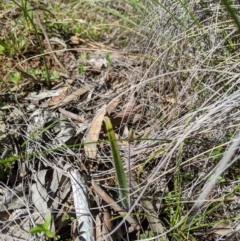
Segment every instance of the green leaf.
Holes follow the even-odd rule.
[[[51,79],[59,79],[60,77],[60,75],[58,71],[55,70],[52,72]]]
[[[49,231],[49,227],[51,223],[51,215],[47,217],[46,218],[44,224],[36,224],[36,226],[30,229],[30,234],[34,234],[42,232],[44,232],[44,233],[47,237],[52,238],[54,237],[54,233],[50,230]]]
[[[119,151],[117,144],[117,140],[115,139],[115,135],[110,119],[107,117],[104,118],[108,136],[108,141],[109,139],[112,154],[113,158],[113,161],[116,173],[117,183],[118,181],[119,191],[120,195],[119,196],[122,201],[122,204],[124,208],[128,208],[130,203],[129,190],[127,183],[126,175],[125,175],[123,166]]]
[[[84,66],[82,65],[81,64],[78,68],[78,73],[81,74],[85,74],[86,71]]]
[[[147,234],[140,234],[140,239],[143,240],[148,238]]]
[[[53,238],[54,237],[54,233],[50,230],[47,230],[44,232],[47,237],[49,238]]]
[[[30,229],[30,234],[34,234],[39,233],[44,231],[44,228],[42,224],[36,224],[36,226]]]
[[[108,53],[105,57],[106,61],[107,61],[107,65],[110,66],[112,61],[110,55]]]
[[[5,48],[3,45],[0,45],[0,54],[4,54]]]
[[[51,216],[47,216],[49,217],[46,217],[44,224],[43,223],[44,230],[48,230],[51,222]]]
[[[11,74],[10,75],[10,81],[14,83],[14,84],[18,84],[20,81],[22,77],[22,74],[19,72],[15,72]]]

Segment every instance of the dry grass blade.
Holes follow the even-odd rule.
[[[103,120],[106,113],[106,105],[104,105],[97,113],[90,127],[87,132],[85,140],[84,150],[86,155],[90,158],[94,159],[96,158],[97,150],[97,143]]]
[[[204,203],[202,200],[205,200],[213,188],[223,171],[225,171],[225,168],[232,157],[237,150],[240,142],[240,133],[239,133],[236,139],[228,150],[225,155],[222,159],[218,164],[216,168],[216,171],[212,174],[210,178],[207,182],[202,192],[199,196],[194,205],[192,208],[192,211],[198,211]]]
[[[238,15],[240,7],[237,0],[215,1],[150,0],[96,1],[92,4],[86,0],[73,6],[71,1],[33,1],[2,0],[0,4],[0,58],[3,80],[0,87],[2,91],[0,105],[0,169],[0,202],[0,240],[18,239],[31,240],[29,231],[33,225],[42,224],[42,217],[47,213],[52,215],[55,228],[56,239],[80,241],[79,228],[75,213],[82,219],[80,212],[91,214],[87,205],[78,210],[81,201],[87,202],[85,181],[79,184],[78,177],[74,178],[76,190],[81,187],[80,193],[74,189],[74,201],[76,208],[74,212],[68,171],[65,165],[86,171],[105,188],[103,192],[95,183],[91,203],[96,223],[96,239],[107,240],[155,240],[162,241],[231,240],[239,239],[240,233],[238,196],[240,189],[239,147],[223,162],[228,149],[239,131],[240,123],[240,88],[239,59],[240,45]],[[106,114],[114,125],[109,128],[110,137],[107,141],[102,122]],[[124,24],[132,20],[137,23],[135,30]],[[107,8],[118,17],[100,12]],[[79,117],[73,113],[84,113],[85,124]],[[70,78],[60,72],[64,69],[69,70]],[[69,224],[76,224],[72,234]],[[131,128],[137,138],[131,138]],[[107,205],[111,212],[103,212]],[[97,145],[102,138],[106,143]],[[98,111],[106,102],[107,106]],[[92,231],[93,226],[85,229]],[[128,173],[128,180],[123,176]]]

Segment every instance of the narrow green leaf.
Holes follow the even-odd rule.
[[[115,139],[115,135],[110,119],[107,117],[105,117],[104,121],[105,121],[108,137],[110,144],[113,159],[114,167],[116,172],[116,176],[119,188],[119,192],[120,194],[119,196],[122,201],[122,204],[124,208],[128,208],[130,203],[129,194],[129,189],[127,183],[126,175],[125,175],[123,166],[119,151],[117,144],[117,140]]]
[[[30,234],[34,234],[39,233],[43,231],[44,231],[44,229],[43,225],[37,224],[36,225],[36,226],[30,229]]]
[[[231,17],[235,23],[238,29],[238,32],[240,32],[240,22],[238,17],[236,13],[236,11],[237,10],[233,9],[228,0],[222,0],[223,4],[225,5],[226,9],[229,13]]]

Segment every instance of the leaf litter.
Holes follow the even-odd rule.
[[[19,192],[12,188],[10,200],[6,197],[2,197],[3,203],[1,211],[1,221],[7,222],[9,212],[13,212],[11,218],[22,221],[22,228],[29,230],[31,226],[27,226],[28,218],[24,220],[15,212],[23,210],[31,215],[32,225],[43,223],[46,217],[52,215],[51,231],[62,236],[62,223],[77,218],[79,213],[77,201],[79,197],[74,197],[77,193],[70,191],[74,184],[64,164],[80,166],[89,173],[93,171],[89,168],[93,164],[86,164],[84,159],[92,160],[99,159],[99,138],[103,136],[102,123],[105,115],[113,115],[116,111],[117,106],[121,103],[121,99],[117,98],[114,90],[115,82],[122,82],[128,88],[127,76],[121,68],[121,78],[116,79],[119,64],[123,61],[121,54],[114,57],[110,67],[107,63],[104,52],[97,50],[96,54],[92,51],[88,64],[92,66],[85,75],[76,74],[72,76],[73,80],[56,89],[57,83],[50,90],[43,85],[39,91],[39,81],[31,82],[27,81],[10,90],[14,92],[24,90],[26,98],[17,99],[20,106],[16,107],[25,118],[17,122],[14,117],[7,116],[4,120],[8,127],[2,131],[15,130],[21,137],[21,142],[13,144],[21,151],[17,153],[12,147],[10,152],[16,153],[17,169],[10,169],[11,178],[9,182],[14,187],[17,183],[20,187]],[[3,225],[1,235],[9,235],[8,240],[22,239],[26,240],[30,239],[30,232],[18,233],[15,229],[19,229],[18,225],[11,224],[11,231]],[[29,76],[24,68],[29,68],[30,63],[25,62],[21,69],[24,78],[28,80]],[[67,52],[62,53],[57,57],[60,59],[67,56]],[[79,225],[76,231],[81,232],[83,227]],[[88,206],[83,208],[91,215]],[[59,210],[56,216],[51,210]],[[84,143],[92,142],[91,144],[81,145],[84,139]],[[32,180],[26,179],[28,175],[32,176]],[[29,187],[27,191],[21,187],[23,186]],[[31,111],[29,107],[30,102],[33,107]],[[30,85],[34,92],[29,91]],[[15,174],[21,172],[21,177]],[[42,240],[45,237],[39,234]],[[66,220],[62,220],[65,214]],[[109,220],[112,214],[109,213]],[[73,206],[76,210],[72,210]]]
[[[18,55],[15,60],[6,56],[0,56],[0,63],[7,63],[2,70],[5,85],[1,86],[1,94],[11,96],[14,101],[10,102],[10,98],[3,98],[4,105],[12,108],[2,109],[3,115],[1,126],[2,137],[1,150],[2,159],[15,163],[10,167],[0,166],[5,171],[0,173],[1,187],[1,200],[0,211],[1,231],[0,236],[8,240],[30,240],[29,229],[35,225],[43,222],[47,215],[52,215],[51,230],[64,240],[70,238],[71,232],[68,224],[74,224],[78,233],[83,226],[79,227],[78,190],[73,191],[73,185],[83,188],[84,192],[80,196],[91,202],[84,206],[91,220],[98,220],[99,227],[98,234],[99,239],[109,236],[117,239],[120,235],[124,240],[129,235],[133,240],[139,238],[150,230],[156,235],[163,235],[165,229],[159,220],[160,214],[166,215],[169,204],[166,199],[165,205],[166,209],[156,208],[155,203],[138,197],[147,196],[153,197],[160,203],[167,193],[172,193],[172,176],[179,167],[185,181],[200,170],[207,174],[214,166],[216,159],[213,154],[209,155],[209,149],[217,147],[219,141],[228,143],[227,134],[236,132],[237,120],[239,116],[236,108],[239,104],[239,95],[231,90],[226,97],[217,99],[217,105],[212,97],[216,93],[221,93],[220,80],[214,71],[203,73],[204,85],[210,87],[196,93],[193,89],[202,89],[194,80],[199,72],[188,72],[189,76],[179,73],[167,77],[159,74],[159,68],[168,68],[158,63],[151,65],[145,60],[140,61],[130,53],[123,53],[118,49],[98,49],[101,45],[76,36],[70,37],[74,44],[74,53],[66,50],[73,48],[60,32],[58,37],[49,37],[50,45],[47,40],[48,30],[41,28],[45,32],[43,40],[46,51],[51,45],[52,50],[57,52],[55,57],[49,53],[46,60],[51,73],[58,71],[60,80],[53,78],[51,86],[46,85],[42,59],[38,56],[39,50],[34,46],[28,47],[36,57]],[[136,219],[119,205],[114,171],[110,151],[102,121],[105,115],[111,117],[118,139],[124,139],[133,126],[135,136],[144,139],[132,143],[130,153],[126,150],[126,145],[119,143],[123,162],[125,166],[129,153],[131,159],[131,172],[134,178],[138,170],[141,170],[140,181],[137,185],[137,196],[133,191],[132,198],[136,203],[134,212],[148,212],[149,216],[139,215]],[[189,183],[185,183],[180,198],[186,200],[195,199],[201,187],[196,177],[192,178],[193,188],[189,188]],[[238,227],[232,231],[232,224],[213,225],[207,235],[231,236],[238,233]],[[9,82],[9,66],[14,71],[21,72],[23,79],[18,85]],[[137,52],[142,55],[148,50],[149,38],[144,46],[144,39],[137,51],[130,48],[130,52]],[[116,215],[126,217],[127,225],[123,223],[115,233],[116,237],[110,234],[121,221]],[[182,163],[176,167],[176,160],[183,142]],[[70,176],[69,166],[77,172],[77,178]],[[238,204],[231,202],[230,208],[234,210],[238,209]],[[61,64],[68,71],[67,75],[61,72]],[[181,215],[184,216],[189,206],[184,206]],[[236,78],[236,84],[228,82],[233,90],[238,83]],[[218,185],[220,191],[227,193],[223,186]],[[234,80],[237,71],[229,74]],[[223,205],[219,212],[228,212]],[[197,66],[199,56],[192,60]],[[230,65],[222,62],[218,67],[222,71],[222,65]],[[6,24],[5,13],[0,16]],[[168,42],[178,49],[176,42]],[[40,71],[29,74],[33,68]],[[40,233],[36,238],[45,239]],[[85,142],[94,142],[90,145],[84,145]],[[84,183],[77,181],[85,177]],[[188,232],[197,236],[196,231]],[[106,55],[110,55],[110,60],[106,60]],[[169,56],[173,48],[169,47]],[[217,218],[216,212],[211,218]],[[146,192],[140,193],[147,186]],[[32,44],[35,37],[31,35]],[[162,58],[153,53],[156,58]],[[153,77],[149,82],[147,77]],[[59,83],[64,88],[58,88]],[[31,104],[35,108],[28,108]],[[103,225],[108,221],[110,225]],[[230,183],[231,178],[227,176]]]

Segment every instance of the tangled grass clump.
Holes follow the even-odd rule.
[[[240,113],[238,109],[240,93],[239,88],[239,30],[236,18],[231,17],[237,13],[238,5],[234,5],[234,1],[229,6],[226,2],[213,1],[201,3],[194,1],[164,1],[159,2],[151,1],[146,1],[146,5],[150,6],[151,10],[147,9],[150,13],[143,20],[139,30],[139,36],[145,36],[145,38],[134,38],[127,48],[137,47],[142,56],[142,66],[149,66],[139,73],[139,79],[133,92],[135,97],[146,106],[144,116],[139,123],[139,132],[145,129],[149,132],[148,139],[168,139],[173,141],[168,144],[149,140],[140,142],[136,149],[145,148],[149,149],[149,153],[159,153],[146,164],[141,172],[141,184],[143,189],[141,195],[153,195],[153,199],[160,196],[165,200],[165,207],[161,213],[167,221],[166,229],[171,240],[198,240],[198,230],[210,229],[209,235],[216,236],[222,236],[214,230],[215,224],[228,222],[233,228],[237,226],[239,213],[228,209],[236,204],[230,202],[226,203],[219,201],[217,205],[213,205],[214,199],[223,200],[234,196],[237,187],[234,183],[238,183],[239,171],[239,161],[238,146],[232,151],[231,155],[225,154],[238,136],[239,128]],[[146,161],[146,155],[139,155],[132,162],[137,165]],[[202,193],[205,193],[204,202],[198,206],[198,201]],[[223,157],[228,157],[224,167],[218,164]],[[215,185],[207,190],[208,183],[215,177]],[[217,174],[213,171],[220,168],[220,172]],[[231,236],[238,235],[232,231]],[[195,209],[194,214],[188,211]],[[228,186],[229,192],[225,191]],[[224,212],[225,216],[219,215]],[[226,234],[227,238],[231,234]]]

